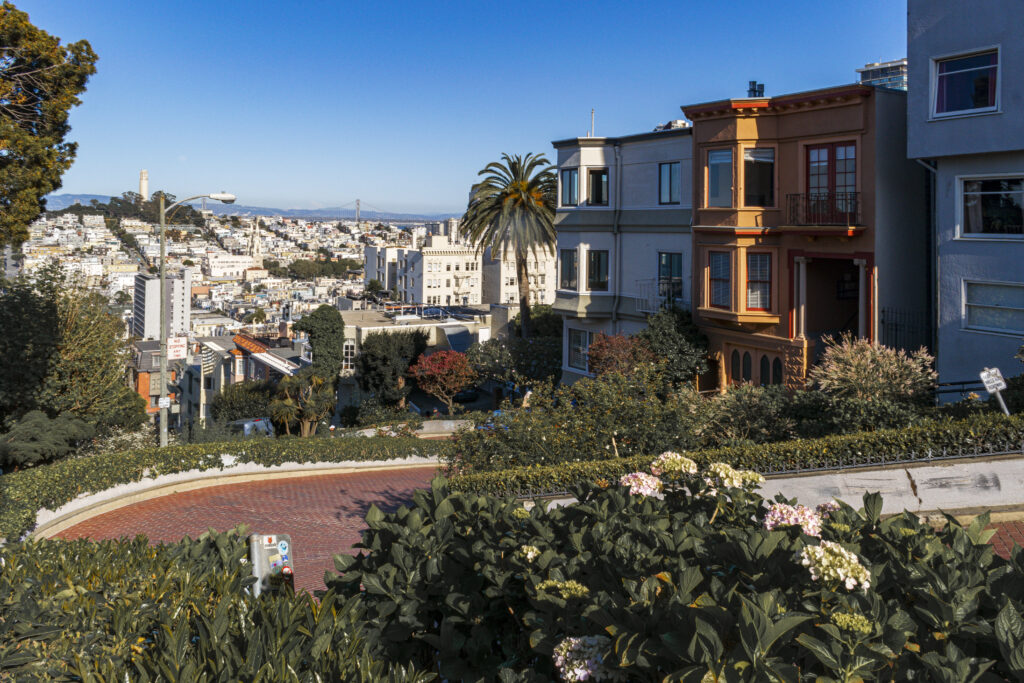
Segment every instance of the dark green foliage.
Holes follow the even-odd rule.
[[[271,466],[287,463],[348,462],[375,461],[429,455],[439,455],[450,447],[449,442],[387,437],[373,438],[278,439],[254,438],[238,441],[182,445],[70,458],[0,476],[0,538],[16,539],[34,527],[37,511],[43,508],[54,510],[82,494],[101,492],[120,484],[142,481],[146,478],[194,470],[223,469],[222,455],[230,456],[238,463],[254,463]]]
[[[482,379],[500,382],[523,383],[548,382],[557,383],[561,375],[562,349],[562,338],[534,336],[526,339],[516,337],[500,338],[493,338],[481,343],[473,344],[467,351],[470,362]]]
[[[604,663],[631,681],[707,681],[709,671],[730,683],[774,681],[1000,681],[1024,671],[1024,621],[1021,617],[1024,553],[1018,548],[1009,562],[998,557],[988,543],[987,514],[964,528],[952,518],[937,532],[909,513],[880,520],[881,497],[866,494],[862,511],[844,505],[823,523],[822,538],[853,552],[870,574],[870,589],[849,591],[837,583],[814,580],[800,561],[801,550],[820,543],[793,526],[767,531],[763,523],[769,501],[737,488],[709,495],[703,480],[695,478],[669,488],[664,500],[631,496],[625,488],[582,486],[574,490],[578,505],[525,508],[517,500],[450,492],[443,479],[415,495],[413,506],[388,514],[371,507],[359,557],[335,556],[340,577],[328,576],[328,586],[341,594],[363,596],[371,641],[379,642],[386,656],[436,670],[446,680],[492,679],[500,669],[508,669],[503,680],[546,681],[559,679],[551,653],[568,636],[605,636]]]
[[[144,537],[119,541],[47,541],[8,545],[0,550],[5,569],[0,579],[0,679],[43,681],[305,681],[324,680],[366,683],[427,681],[433,677],[380,659],[379,647],[368,638],[361,598],[344,599],[331,592],[318,601],[307,594],[266,594],[254,599],[246,591],[251,582],[245,538],[236,531],[222,534],[212,533],[168,545],[148,546]]]
[[[377,294],[383,290],[384,288],[382,284],[378,279],[372,279],[366,284],[365,291],[370,294]]]
[[[295,331],[306,333],[309,337],[313,358],[313,371],[318,375],[334,383],[343,365],[344,321],[339,311],[332,306],[324,304],[292,325]]]
[[[101,294],[84,290],[65,278],[60,266],[54,262],[25,277],[6,282],[0,292],[0,356],[5,359],[0,365],[0,420],[15,419],[33,410],[41,410],[52,417],[65,413],[81,418],[99,430],[116,427],[134,428],[145,420],[144,402],[123,379],[130,348],[124,336],[124,322],[110,312],[108,302]]]
[[[664,379],[674,387],[690,381],[707,370],[707,340],[694,323],[689,312],[674,307],[669,309],[664,309],[648,318],[648,327],[637,336],[646,341],[650,349],[659,362]]]
[[[0,251],[6,246],[17,246],[28,238],[27,225],[41,213],[45,205],[43,197],[61,187],[61,176],[73,163],[77,149],[76,143],[65,141],[70,129],[68,118],[70,109],[80,103],[79,95],[85,91],[88,78],[95,73],[96,54],[85,40],[61,46],[59,39],[32,25],[27,14],[7,1],[0,8],[0,138],[3,151],[0,160]]]
[[[342,259],[337,261],[298,259],[290,263],[285,267],[280,266],[278,261],[265,261],[264,265],[273,277],[286,277],[296,280],[311,280],[322,277],[339,278],[344,278],[352,271],[358,271],[362,269],[362,263],[356,260]]]
[[[968,453],[1010,452],[1019,449],[1024,441],[1024,417],[989,414],[962,421],[943,420],[927,422],[911,427],[764,444],[742,443],[726,448],[691,450],[685,454],[700,464],[722,462],[764,473],[775,471],[834,467],[839,464],[879,464],[898,455],[909,456],[913,454],[925,461],[930,453],[935,456]],[[464,466],[466,456],[462,440],[458,440],[449,458],[455,472],[465,473],[452,479],[451,485],[462,490],[501,494],[537,491],[565,491],[581,482],[604,478],[610,480],[640,468],[654,454],[673,447],[668,445],[627,457],[616,458],[603,449],[586,451],[574,458],[567,457],[550,464],[537,458],[530,460],[541,464],[488,471],[486,463],[478,468],[476,458]],[[501,429],[493,430],[496,453],[502,454]]]
[[[40,411],[32,411],[17,421],[6,434],[0,434],[0,468],[7,470],[49,462],[70,454],[80,442],[90,438],[96,433],[93,427],[81,420],[67,414],[60,415],[53,420]]]
[[[550,305],[540,304],[531,306],[530,315],[532,328],[531,337],[563,338],[563,320],[560,314],[554,313]],[[521,328],[522,313],[517,313],[510,325],[511,336],[517,337],[522,335]]]
[[[133,235],[122,230],[119,226],[121,218],[137,219],[154,224],[160,223],[159,198],[163,195],[166,207],[174,204],[177,200],[175,195],[159,190],[152,192],[149,199],[144,201],[137,192],[125,192],[119,197],[111,197],[106,204],[95,200],[88,206],[78,204],[67,207],[54,213],[55,215],[70,214],[80,217],[86,214],[99,214],[108,218],[108,226],[119,239],[128,246],[137,249],[138,245]],[[166,217],[166,225],[189,225],[200,227],[205,226],[205,219],[199,211],[186,204],[175,208]]]
[[[404,406],[406,397],[411,389],[406,382],[409,365],[426,349],[427,341],[426,335],[419,331],[391,333],[378,332],[367,335],[363,340],[355,361],[355,366],[360,388],[365,392],[375,397],[383,404]]]

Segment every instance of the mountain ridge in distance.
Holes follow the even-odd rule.
[[[284,209],[233,204],[225,204],[209,200],[206,207],[216,215],[261,216],[279,216],[287,218],[355,219],[355,209],[339,207],[329,207],[318,209]],[[46,198],[46,211],[59,211],[78,202],[87,207],[93,199],[105,204],[112,196],[92,194],[50,194]],[[426,214],[391,213],[363,210],[359,213],[363,220],[434,221],[454,217],[459,218],[461,214],[452,213]],[[194,201],[193,206],[198,207],[202,204]]]

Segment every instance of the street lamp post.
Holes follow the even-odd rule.
[[[227,193],[213,193],[194,196],[176,202],[170,206],[165,208],[165,198],[162,191],[159,198],[160,218],[160,363],[160,391],[159,410],[160,432],[159,442],[161,447],[166,447],[168,443],[168,421],[169,411],[167,369],[168,365],[167,350],[167,317],[166,266],[165,252],[166,248],[166,212],[187,202],[202,198],[209,198],[231,205],[235,200],[235,196]]]

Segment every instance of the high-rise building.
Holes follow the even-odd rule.
[[[142,197],[142,201],[148,201],[149,197],[149,187],[148,170],[144,169],[140,171],[139,189],[139,193]]]
[[[903,58],[886,62],[870,63],[856,70],[859,75],[859,80],[861,84],[906,91],[908,89],[907,58]]]
[[[132,334],[139,339],[157,339],[160,335],[160,298],[159,294],[160,284],[158,275],[140,273],[136,275],[132,324]],[[168,336],[188,335],[190,328],[192,270],[187,268],[182,271],[180,276],[167,278],[167,308]]]

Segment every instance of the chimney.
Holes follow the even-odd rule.
[[[747,98],[764,97],[764,83],[759,83],[755,80],[748,81]]]

